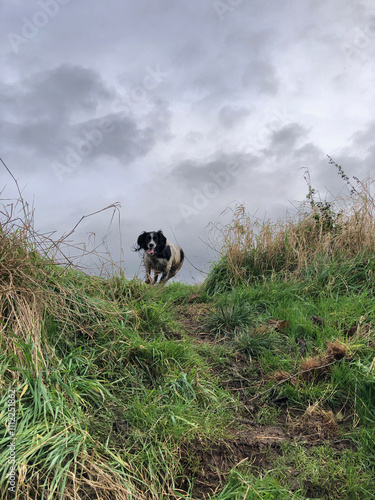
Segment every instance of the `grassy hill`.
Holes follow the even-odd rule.
[[[1,323],[0,346],[0,417],[4,431],[0,436],[0,498],[39,499],[216,499],[375,499],[375,206],[370,186],[358,182],[344,206],[314,201],[314,192],[310,188],[307,205],[294,219],[257,225],[240,206],[234,214],[232,223],[220,230],[222,255],[201,287],[177,283],[152,287],[120,275],[107,279],[89,276],[71,266],[64,266],[36,250],[27,227],[15,230],[10,218],[0,228],[0,303]]]

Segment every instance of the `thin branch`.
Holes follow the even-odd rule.
[[[111,208],[115,210],[119,210],[120,205],[119,201],[114,203],[104,208],[87,215],[83,215],[70,232],[66,235],[61,238],[61,241],[63,241],[69,237],[70,235],[74,233],[76,229],[79,225],[84,219],[100,213]]]

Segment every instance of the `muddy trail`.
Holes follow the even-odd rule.
[[[283,371],[276,374],[262,374],[255,361],[228,348],[228,355],[218,360],[215,356],[206,358],[212,375],[221,387],[233,393],[240,403],[233,422],[227,430],[227,437],[218,441],[205,443],[194,441],[185,447],[184,454],[190,459],[186,461],[186,477],[194,479],[195,485],[193,493],[194,499],[201,500],[207,499],[220,492],[224,486],[231,470],[247,465],[256,477],[273,469],[278,458],[284,454],[285,446],[302,446],[308,455],[314,453],[314,448],[329,445],[332,450],[341,452],[347,448],[353,449],[353,444],[350,440],[340,438],[341,431],[350,426],[349,417],[343,416],[339,424],[332,411],[326,411],[310,405],[304,412],[299,408],[295,408],[284,398],[276,398],[272,389],[262,390],[266,381],[273,378],[275,386],[291,380]],[[206,304],[192,302],[178,307],[178,321],[184,334],[197,346],[198,350],[208,344],[213,347],[221,345],[225,347],[225,340],[216,337],[205,328],[204,319],[210,310],[210,306]],[[322,485],[310,484],[305,478],[302,483],[299,477],[302,472],[292,465],[283,471],[287,486],[291,494],[302,487],[306,490],[306,498],[330,498],[330,492]],[[311,373],[318,374],[327,366],[344,355],[341,351],[335,352],[335,345],[325,356],[321,356],[319,366],[302,366],[301,373],[307,380]],[[259,392],[254,394],[254,387],[259,388]],[[277,417],[271,418],[277,408]],[[178,486],[184,490],[183,482]],[[210,349],[203,349],[206,354]],[[266,418],[268,412],[271,417]]]

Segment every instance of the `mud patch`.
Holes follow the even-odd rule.
[[[182,305],[177,308],[178,320],[188,336],[192,337],[195,342],[214,342],[214,338],[210,332],[205,331],[203,324],[203,318],[213,309],[208,304],[202,303],[194,303],[187,305]]]
[[[290,424],[289,428],[292,434],[300,438],[309,442],[319,442],[323,440],[330,440],[338,434],[338,425],[335,420],[333,412],[317,408],[314,404],[308,407],[303,415],[297,418]]]
[[[183,455],[189,459],[181,459],[185,467],[184,476],[194,479],[193,497],[205,500],[219,491],[224,486],[228,473],[236,467],[245,464],[249,467],[254,468],[254,472],[269,469],[281,452],[280,446],[282,442],[288,441],[290,437],[282,428],[274,426],[254,426],[249,423],[246,429],[246,420],[241,420],[245,427],[237,431],[232,430],[230,438],[218,443],[204,443],[196,440],[186,444]],[[184,484],[180,484],[179,488],[184,489]]]

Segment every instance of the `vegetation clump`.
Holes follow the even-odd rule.
[[[307,279],[312,273],[318,280],[324,280],[327,284],[336,278],[348,280],[348,285],[352,281],[359,284],[369,280],[374,281],[375,259],[375,200],[373,196],[374,181],[370,180],[363,182],[356,179],[356,188],[350,183],[350,195],[331,201],[316,201],[317,192],[312,188],[308,174],[306,174],[309,189],[306,202],[301,204],[295,214],[287,216],[283,220],[261,222],[247,214],[244,205],[239,205],[233,213],[232,221],[223,227],[212,228],[217,232],[222,251],[220,260],[215,264],[205,283],[205,290],[210,294],[234,288],[241,284],[268,279],[275,275],[279,277]],[[347,179],[341,167],[337,165],[340,175]]]

